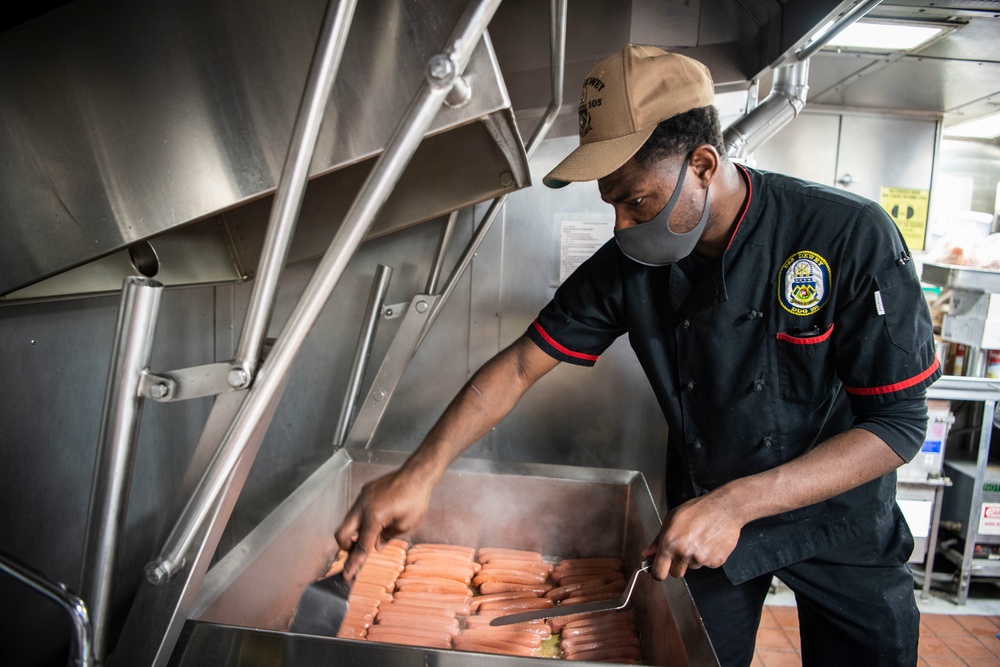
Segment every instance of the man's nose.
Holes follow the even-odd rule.
[[[614,229],[617,230],[622,230],[636,225],[637,224],[633,217],[625,212],[624,211],[616,210]]]

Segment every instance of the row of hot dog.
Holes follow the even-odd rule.
[[[539,552],[487,547],[478,549],[448,544],[409,544],[401,540],[392,540],[381,550],[368,556],[355,581],[349,601],[349,609],[338,634],[341,638],[531,657],[562,657],[566,659],[636,663],[642,659],[631,611],[576,615],[496,627],[488,625],[495,616],[618,597],[625,586],[620,558],[563,559],[554,566],[544,560]],[[346,555],[342,554],[328,574],[336,573]]]

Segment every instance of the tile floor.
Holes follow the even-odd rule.
[[[954,615],[922,613],[919,646],[919,666],[924,667],[997,667],[1000,663],[1000,615]],[[801,667],[797,613],[795,607],[767,605],[765,609],[757,636],[757,648],[752,667]]]

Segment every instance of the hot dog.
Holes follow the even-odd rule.
[[[564,579],[568,577],[586,576],[594,578],[614,574],[616,570],[605,568],[580,568],[582,569],[566,570],[562,571],[554,570],[550,575],[552,579],[561,585]]]
[[[489,570],[484,568],[473,577],[473,582],[477,585],[481,585],[482,583],[499,581],[523,584],[541,584],[545,582],[546,578],[544,575],[540,575],[524,571],[508,570]]]
[[[524,584],[502,581],[486,581],[478,584],[480,592],[486,594],[500,593],[514,591],[529,591],[537,595],[541,595],[552,589],[552,585],[543,583],[539,584],[534,583],[528,584]]]
[[[459,636],[464,639],[496,639],[532,648],[538,648],[541,644],[542,638],[537,634],[506,630],[501,628],[494,628],[490,629],[482,628],[476,629],[463,629]]]
[[[397,580],[396,587],[398,591],[411,591],[426,592],[447,593],[465,595],[471,598],[472,594],[471,588],[460,582],[450,579],[438,577],[413,577],[411,578],[401,578]]]
[[[445,632],[453,636],[459,634],[459,626],[457,620],[452,619],[451,621],[444,619],[414,617],[404,614],[394,614],[390,615],[377,617],[375,624],[369,628],[369,633],[372,628],[391,626],[396,627],[407,628],[415,630],[423,629],[433,631]]]
[[[634,632],[634,625],[632,621],[628,619],[624,619],[600,625],[587,626],[571,628],[564,628],[562,631],[562,637],[564,641],[568,639],[591,636],[598,636],[623,631],[629,631]]]
[[[463,571],[453,568],[447,569],[409,567],[398,576],[398,580],[420,578],[434,578],[447,579],[460,582],[467,586],[471,583],[472,575],[471,569]]]
[[[564,652],[572,653],[593,650],[600,648],[613,648],[623,646],[632,646],[639,647],[639,639],[630,629],[609,634],[603,634],[595,636],[589,636],[573,639],[562,638],[561,647]]]
[[[470,559],[474,558],[477,551],[473,548],[460,545],[456,545],[439,543],[419,543],[413,545],[407,552],[412,553],[424,551],[431,551],[453,553],[460,554],[466,556]]]
[[[606,582],[601,578],[570,584],[566,584],[553,589],[545,593],[545,597],[557,601],[565,599],[575,594],[588,594],[601,591],[595,590],[610,585],[617,585],[621,591],[624,587],[624,581],[620,580],[611,582]]]
[[[383,587],[364,582],[360,582],[353,585],[351,592],[361,596],[371,598],[385,602],[389,601],[393,598]]]
[[[625,583],[620,581],[589,588],[583,588],[579,590],[570,592],[567,599],[574,599],[579,597],[605,594],[609,594],[613,597],[618,595],[624,591]]]
[[[398,618],[411,621],[415,625],[437,626],[439,625],[459,628],[459,623],[455,616],[451,616],[439,614],[430,614],[425,610],[410,608],[395,607],[390,604],[379,610],[375,618],[375,623],[380,623],[385,620],[391,618]]]
[[[553,571],[553,566],[543,561],[534,561],[511,559],[494,559],[481,566],[484,571],[495,570],[506,570],[523,571],[546,576]]]
[[[497,600],[480,604],[481,611],[506,610],[514,610],[521,611],[550,608],[554,607],[554,603],[551,600],[544,598],[531,597],[508,600]]]
[[[549,623],[554,633],[561,632],[563,628],[568,627],[572,624],[577,623],[585,625],[599,624],[606,621],[605,617],[611,614],[618,614],[627,612],[610,611],[577,615],[569,615],[550,619]],[[572,626],[576,628],[581,626]]]
[[[454,608],[447,607],[443,607],[436,603],[432,603],[428,605],[404,600],[393,600],[390,604],[380,605],[379,612],[388,612],[394,610],[407,611],[414,614],[425,614],[435,616],[440,616],[450,618],[455,618],[457,614]]]
[[[533,598],[538,597],[531,591],[508,591],[506,592],[481,595],[472,598],[472,608],[476,609],[483,603],[501,600],[507,600],[525,598]]]
[[[496,547],[480,547],[477,554],[480,562],[485,563],[494,558],[509,558],[525,560],[542,560],[542,554],[539,552],[515,549]]]
[[[576,596],[572,596],[562,601],[561,605],[568,605],[598,601],[613,600],[618,597],[618,593],[606,592]]]
[[[536,649],[500,640],[481,638],[464,638],[459,636],[454,638],[454,648],[457,650],[483,652],[517,656],[532,657],[536,655]]]
[[[559,586],[564,586],[573,585],[578,583],[597,582],[610,583],[614,581],[624,581],[624,574],[620,572],[608,572],[602,575],[587,574],[585,575],[571,575],[560,577]]]

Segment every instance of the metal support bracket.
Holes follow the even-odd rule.
[[[403,319],[368,393],[347,436],[346,443],[348,447],[368,447],[405,370],[412,358],[423,337],[423,332],[436,303],[441,297],[436,295],[418,294],[404,309],[399,306],[390,307],[396,312],[403,312]]]
[[[235,390],[238,385],[234,386],[231,382],[229,376],[233,371],[232,362],[220,362],[159,373],[145,372],[140,381],[139,391],[141,396],[163,403],[217,395]]]

